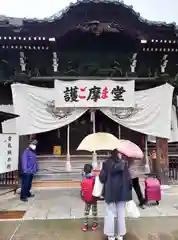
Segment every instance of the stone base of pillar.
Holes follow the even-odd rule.
[[[72,168],[71,163],[70,161],[66,161],[66,166],[65,167],[67,172],[71,172]]]
[[[92,163],[93,169],[97,169],[98,165],[97,157],[97,153],[95,152],[93,152],[92,159]]]

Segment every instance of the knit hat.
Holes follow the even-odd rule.
[[[39,142],[35,139],[34,139],[30,141],[30,144],[35,145],[39,144],[37,143]]]

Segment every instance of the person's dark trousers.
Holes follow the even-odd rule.
[[[30,197],[31,196],[31,192],[30,191],[32,187],[33,175],[34,174],[29,174],[28,179],[29,177],[28,182],[28,189],[27,196]]]
[[[139,178],[133,178],[132,180],[132,184],[134,189],[136,193],[141,206],[144,204],[145,204],[145,200],[143,196],[139,182]]]
[[[33,175],[34,174],[30,174],[24,173],[21,176],[21,190],[20,199],[22,200],[26,199],[31,196],[30,190],[32,185]]]

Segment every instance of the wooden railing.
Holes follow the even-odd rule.
[[[18,171],[13,171],[11,172],[0,174],[0,188],[6,188],[10,190],[13,190],[15,193],[19,186],[19,175]]]
[[[176,143],[169,143],[168,146],[169,164],[169,180],[173,183],[178,183],[178,142],[174,142]],[[156,150],[156,144],[154,143],[150,143],[149,141],[148,146],[148,152],[150,153],[153,149]]]
[[[174,154],[173,156],[173,154],[169,156],[169,180],[172,182],[176,182],[177,184],[178,178],[178,154]]]

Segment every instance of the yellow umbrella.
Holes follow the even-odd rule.
[[[77,150],[84,150],[92,152],[94,151],[101,150],[112,150],[118,147],[119,143],[119,139],[118,139],[113,135],[109,133],[99,132],[98,133],[94,133],[89,135],[84,138],[78,147]]]

